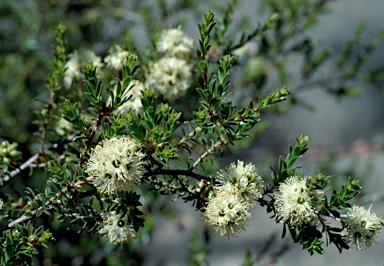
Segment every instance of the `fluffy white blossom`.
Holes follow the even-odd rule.
[[[82,77],[81,69],[81,65],[77,51],[74,51],[73,53],[69,55],[69,59],[66,64],[65,66],[66,68],[63,79],[64,85],[67,88],[71,87],[73,80]]]
[[[76,51],[73,52],[73,53],[69,55],[69,59],[66,64],[65,66],[66,68],[63,79],[64,86],[67,88],[70,88],[73,82],[73,80],[79,80],[83,78],[83,74],[81,70],[82,65],[87,63],[88,62],[92,62],[94,67],[95,66],[97,67],[96,72],[99,76],[102,66],[103,68],[103,65],[101,61],[101,58],[97,56],[94,52],[90,51],[86,51],[85,53],[81,55]]]
[[[193,39],[186,36],[179,26],[178,28],[174,29],[163,30],[156,44],[157,51],[164,54],[169,57],[188,58],[192,52],[193,46]]]
[[[73,125],[67,120],[63,117],[61,117],[57,122],[55,128],[54,127],[55,132],[61,136],[63,136],[67,134],[68,132],[72,132],[73,130]]]
[[[101,57],[97,56],[93,51],[86,51],[83,56],[83,62],[85,63],[92,62],[94,67],[96,67],[96,74],[100,75],[101,74],[101,70],[104,65],[102,62]]]
[[[317,218],[317,216],[314,209],[312,205],[315,200],[318,200],[313,197],[317,194],[309,190],[306,184],[306,179],[299,178],[298,176],[292,176],[286,180],[279,186],[280,194],[275,197],[275,207],[277,218],[282,222],[288,222],[289,226],[296,227],[308,223]]]
[[[216,181],[219,183],[216,189],[230,189],[231,186],[236,186],[243,200],[247,202],[251,205],[255,205],[258,203],[258,199],[262,198],[263,181],[254,165],[251,163],[245,165],[243,161],[238,160],[237,164],[233,163],[221,170],[218,174]]]
[[[135,232],[132,224],[128,224],[128,215],[122,216],[114,211],[113,212],[107,213],[102,214],[103,220],[103,226],[99,230],[99,234],[107,236],[110,243],[115,244],[124,243],[136,238]]]
[[[132,80],[129,85],[129,90],[122,96],[132,96],[129,100],[119,107],[116,113],[120,114],[124,114],[132,111],[136,113],[140,112],[142,108],[141,98],[142,96],[142,91],[144,91],[145,87],[143,83],[137,80]]]
[[[237,237],[237,234],[245,230],[246,223],[251,216],[249,209],[249,205],[243,201],[236,187],[232,187],[232,189],[228,190],[217,190],[215,195],[209,198],[205,212],[202,214],[205,219],[205,224],[214,232],[221,236],[224,236],[228,239],[232,237]]]
[[[375,239],[379,235],[381,228],[381,220],[377,217],[375,213],[370,213],[370,208],[367,210],[362,207],[354,206],[348,210],[346,218],[342,218],[342,222],[347,229],[348,234],[347,238],[352,240],[353,244],[355,244],[357,249],[362,249],[367,248],[371,246]]]
[[[127,58],[129,55],[128,51],[123,50],[119,45],[113,45],[109,50],[109,55],[108,55],[104,58],[104,62],[105,62],[107,67],[111,69],[119,71],[120,70],[121,70],[126,63],[127,62]]]
[[[125,191],[130,191],[133,186],[138,183],[143,174],[143,159],[145,155],[139,150],[139,146],[135,143],[133,139],[126,137],[121,137],[119,138],[113,138],[108,140],[104,140],[102,144],[96,146],[92,151],[85,170],[88,175],[95,177],[92,181],[95,186],[100,192],[109,194],[114,192]]]
[[[163,95],[164,98],[168,100],[173,100],[183,96],[186,92],[190,85],[191,79],[191,67],[187,64],[185,60],[180,59],[172,57],[166,57],[168,58],[163,58],[156,62],[150,65],[149,74],[146,82],[146,86],[153,89],[153,91],[157,94]]]

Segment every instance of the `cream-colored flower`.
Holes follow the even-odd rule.
[[[157,51],[171,57],[176,57],[184,59],[189,57],[191,55],[193,47],[193,39],[186,36],[179,26],[177,29],[171,29],[163,30],[156,44]]]
[[[354,205],[353,207],[348,209],[347,213],[346,218],[340,218],[345,227],[347,228],[348,234],[347,238],[352,240],[358,250],[367,248],[371,246],[375,239],[379,235],[381,228],[381,220],[377,217],[375,213],[370,213],[370,208],[367,210],[362,207],[356,206]]]
[[[166,57],[168,58],[163,58],[158,61],[150,66],[149,73],[148,78],[147,76],[146,86],[152,88],[155,93],[163,95],[164,99],[170,100],[174,100],[184,95],[189,87],[191,80],[191,67],[187,64],[185,60],[180,59],[172,57]]]
[[[69,59],[66,64],[65,66],[66,68],[63,79],[64,86],[67,88],[70,88],[74,79],[80,79],[82,76],[80,59],[77,51],[74,51],[73,53],[69,55]]]
[[[101,61],[101,58],[97,56],[94,52],[90,51],[86,51],[86,52],[80,55],[77,51],[74,51],[73,53],[69,55],[69,59],[66,64],[66,68],[63,79],[64,86],[67,88],[70,88],[73,82],[73,80],[79,80],[83,78],[83,74],[81,70],[82,65],[87,63],[88,62],[92,62],[94,67],[95,66],[97,67],[95,72],[99,75],[100,75],[103,65]]]
[[[129,90],[123,96],[123,97],[128,96],[132,96],[129,100],[119,107],[117,111],[115,112],[118,114],[124,114],[129,112],[133,112],[137,113],[141,111],[142,109],[142,105],[141,101],[142,95],[142,91],[144,91],[145,87],[143,83],[137,80],[132,80],[129,85]]]
[[[83,58],[84,56],[83,63],[92,62],[94,67],[96,67],[96,72],[99,76],[101,74],[101,70],[104,65],[102,62],[101,57],[97,56],[93,51],[85,51]]]
[[[73,131],[73,127],[72,123],[71,123],[63,117],[61,117],[57,122],[54,130],[58,135],[63,136],[67,134],[68,132],[72,132]]]
[[[0,199],[0,209],[1,211],[3,207],[3,203],[4,203],[2,199]]]
[[[263,186],[263,180],[257,172],[257,170],[252,163],[245,165],[243,161],[238,160],[237,165],[235,163],[231,163],[228,168],[227,166],[219,172],[216,181],[219,183],[216,189],[226,189],[231,186],[236,186],[243,200],[247,202],[252,206],[257,204],[259,199],[263,196],[262,192]]]
[[[104,58],[104,62],[105,62],[107,67],[111,69],[119,71],[120,70],[121,70],[126,63],[127,62],[127,58],[129,55],[128,51],[123,50],[119,45],[113,45],[109,50],[109,55]]]
[[[314,220],[317,216],[314,209],[312,205],[314,201],[318,201],[318,199],[313,198],[316,194],[309,190],[306,184],[306,179],[302,179],[297,176],[292,176],[279,186],[280,194],[275,197],[275,208],[278,221],[279,220],[282,222],[287,222],[291,227],[295,227],[300,226],[304,224],[309,223]]]
[[[124,217],[114,211],[113,212],[107,213],[102,214],[103,220],[103,226],[99,230],[99,234],[108,236],[108,241],[113,244],[118,244],[128,242],[136,237],[133,225],[128,223],[128,213]]]
[[[135,143],[133,139],[126,137],[115,138],[104,140],[102,144],[96,146],[92,151],[85,170],[88,175],[95,178],[91,181],[100,192],[109,194],[114,192],[125,191],[130,191],[133,186],[138,183],[143,175],[143,159],[145,155],[139,150],[139,146]]]
[[[221,236],[224,236],[228,239],[232,237],[237,237],[238,233],[245,231],[246,221],[251,217],[249,209],[249,205],[241,199],[238,189],[233,186],[231,190],[217,190],[215,195],[209,198],[207,206],[205,212],[202,214],[205,219],[205,224],[214,232]]]

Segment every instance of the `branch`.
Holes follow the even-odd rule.
[[[196,128],[187,135],[184,136],[176,146],[178,148],[184,144],[187,140],[195,136],[199,132],[203,129],[199,127],[198,127]]]
[[[17,219],[9,223],[0,229],[0,233],[19,224],[27,221],[34,218],[38,212],[43,210],[43,206],[48,206],[48,210],[49,209],[53,208],[50,206],[54,200],[55,200],[62,194],[68,192],[69,188],[78,188],[92,180],[95,177],[89,177],[85,179],[87,180],[78,181],[74,184],[70,186],[66,187],[58,192],[57,192],[55,196],[51,198],[41,206],[27,215],[23,215]],[[156,169],[152,171],[144,173],[144,177],[147,177],[155,175],[180,175],[189,176],[194,178],[198,180],[207,180],[208,177],[195,173],[190,170],[172,170]],[[77,198],[81,198],[93,195],[97,192],[95,188],[90,190],[78,193]],[[27,161],[32,161],[36,159],[35,156],[39,156],[37,154]],[[62,204],[62,200],[57,200],[56,205]]]
[[[31,157],[19,167],[8,174],[5,175],[4,180],[4,181],[8,182],[9,181],[14,177],[19,174],[26,169],[33,165],[36,160],[38,160],[39,156],[43,154],[39,152],[35,154]],[[57,143],[55,143],[47,150],[53,151],[58,149],[66,144],[70,142],[77,136],[81,133],[80,132],[76,132],[69,136],[65,139]],[[0,184],[1,187],[5,184]]]
[[[47,101],[47,106],[45,114],[42,120],[43,122],[42,130],[41,143],[41,147],[40,154],[44,155],[45,151],[44,147],[47,135],[48,125],[49,120],[51,113],[51,112],[53,109],[53,105],[55,101],[56,95],[57,90],[50,90],[50,97]]]
[[[209,178],[205,176],[192,172],[192,170],[172,170],[160,169],[156,169],[149,172],[144,173],[144,177],[154,176],[155,175],[182,175],[192,177],[198,180],[208,180]]]
[[[214,145],[198,158],[194,164],[189,170],[190,171],[191,171],[196,168],[198,164],[202,162],[202,160],[210,154],[212,153],[223,145],[225,145],[227,142],[224,138],[223,136],[220,141],[216,142]]]
[[[54,200],[56,200],[59,196],[60,195],[65,193],[68,192],[69,187],[72,188],[78,188],[92,180],[95,177],[89,177],[85,179],[87,180],[81,181],[77,181],[76,183],[57,192],[55,196],[50,198],[50,199],[37,209],[30,212],[29,215],[23,215],[17,219],[9,223],[0,229],[0,234],[4,231],[15,226],[20,223],[22,223],[31,219],[33,219],[38,212],[43,210],[43,206],[48,206],[48,210],[52,208],[52,206],[50,206]],[[58,205],[62,204],[62,200],[57,200],[56,203]],[[37,194],[37,196],[35,198],[39,196]]]

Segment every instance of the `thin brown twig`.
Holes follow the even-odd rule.
[[[146,173],[145,172],[144,176],[158,175],[162,174],[169,175],[183,175],[190,176],[199,180],[207,179],[207,177],[200,175],[189,170],[166,170],[161,169],[150,172]],[[88,183],[96,177],[91,176],[86,178],[86,180],[78,181],[72,185],[66,187],[58,192],[46,202],[43,204],[50,209],[52,202],[58,198],[59,196],[68,192],[69,188],[81,188],[81,186]],[[38,212],[43,210],[43,206],[41,206],[35,210],[31,211],[28,215],[23,215],[15,220],[7,224],[7,225],[0,229],[0,232],[13,227],[19,224],[27,221],[34,218]],[[58,205],[62,204],[62,200],[57,200],[55,204]],[[89,194],[84,192],[83,196],[87,196]]]
[[[4,181],[7,182],[9,181],[16,176],[26,169],[32,166],[38,159],[41,154],[40,152],[35,154],[17,168],[9,173],[5,173]],[[61,147],[67,143],[71,142],[74,138],[80,134],[79,132],[75,132],[69,136],[64,140],[60,142],[54,144],[47,150],[56,150]],[[4,184],[0,184],[0,188],[2,185]]]
[[[90,135],[86,138],[88,138],[88,141],[86,146],[81,156],[81,158],[79,162],[79,166],[82,165],[85,159],[85,157],[92,143],[92,141],[95,135],[99,125],[100,125],[104,117],[104,115],[99,113],[98,119],[94,122],[94,125]]]
[[[50,89],[51,93],[50,97],[47,101],[48,106],[47,106],[45,114],[43,120],[43,124],[41,140],[41,147],[40,154],[44,155],[45,150],[44,149],[46,138],[48,126],[49,118],[51,114],[51,112],[53,108],[53,104],[55,101],[56,96],[56,92],[51,90]]]
[[[193,137],[199,132],[203,129],[199,127],[197,127],[187,135],[184,136],[176,146],[178,148],[184,144],[185,142]]]
[[[29,220],[33,218],[38,212],[43,210],[43,206],[48,206],[49,209],[51,207],[50,206],[54,200],[58,198],[61,194],[68,192],[68,187],[65,187],[65,188],[57,192],[57,193],[41,206],[35,210],[31,211],[28,215],[23,215],[17,219],[9,223],[4,227],[0,229],[0,232],[13,227],[19,224]],[[70,186],[72,188],[78,188],[92,180],[95,177],[89,177],[85,179],[87,180],[78,181],[74,184]],[[57,200],[56,204],[60,205],[62,202],[61,200]]]
[[[156,169],[149,172],[145,173],[144,172],[144,177],[147,177],[157,175],[177,175],[175,176],[182,175],[192,177],[198,180],[206,180],[210,179],[206,176],[201,175],[193,172],[189,169],[190,170],[179,170],[173,169],[175,170],[163,169]]]
[[[196,168],[198,164],[200,164],[204,158],[208,156],[210,154],[214,152],[221,147],[221,146],[226,144],[227,142],[224,138],[223,136],[218,142],[217,142],[203,154],[196,160],[193,166],[189,169],[190,171]]]

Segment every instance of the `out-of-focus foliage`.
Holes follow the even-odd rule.
[[[33,116],[32,110],[41,104],[40,101],[45,100],[47,96],[45,92],[47,73],[49,69],[49,63],[52,59],[52,47],[55,29],[58,24],[64,23],[68,30],[67,38],[70,51],[74,49],[94,49],[98,52],[105,51],[121,32],[114,33],[106,29],[122,19],[123,8],[121,1],[101,1],[97,3],[92,1],[58,1],[54,0],[42,1],[33,0],[29,1],[12,1],[4,0],[0,5],[0,22],[1,26],[0,37],[0,59],[2,63],[0,73],[0,110],[2,117],[0,124],[0,136],[4,138],[12,138],[21,143],[29,143],[30,139],[29,134],[36,129],[31,123]],[[113,27],[118,31],[122,27]]]

